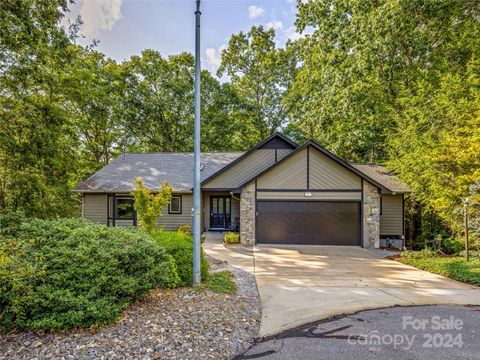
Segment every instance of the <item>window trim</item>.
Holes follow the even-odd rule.
[[[174,215],[182,214],[182,201],[183,203],[182,195],[180,195],[174,194],[176,195],[172,195],[170,200],[168,204],[168,214],[176,214]],[[172,211],[171,208],[171,204],[172,200],[174,197],[177,198],[179,198],[179,211]]]
[[[135,217],[136,210],[135,212],[134,201],[135,203],[134,197],[130,196],[115,196],[113,199],[113,213],[115,220],[135,220],[136,216]],[[118,213],[118,200],[130,200],[132,201],[133,211],[133,216],[131,217],[120,217]]]

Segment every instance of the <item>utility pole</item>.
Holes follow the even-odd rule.
[[[200,18],[201,14],[200,9],[200,0],[196,0],[195,23],[195,67],[194,116],[194,198],[193,221],[193,287],[201,283],[200,263],[200,254],[201,250],[200,243],[200,216],[201,212],[200,205],[200,196],[201,192],[200,185],[200,104]]]
[[[468,215],[468,207],[469,203],[467,198],[464,203],[464,232],[465,252],[465,260],[469,262],[469,234]]]

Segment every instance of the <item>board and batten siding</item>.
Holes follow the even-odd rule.
[[[326,189],[330,190],[341,189],[354,189],[361,190],[361,178],[348,169],[338,163],[311,146],[309,153],[309,160],[310,189]]]
[[[309,147],[301,150],[270,170],[257,178],[257,189],[302,190],[307,188],[307,159],[308,161],[309,185],[309,190],[361,190],[361,178],[351,171],[347,169],[313,147]],[[345,195],[341,195],[338,199],[346,199]],[[349,198],[353,197],[350,193]],[[354,195],[355,199],[359,196]],[[322,195],[315,195],[318,197]]]
[[[402,195],[382,195],[382,210],[380,218],[380,235],[383,236],[389,236],[387,235],[396,236],[403,235],[403,212]]]
[[[236,188],[244,184],[244,182],[255,176],[275,163],[275,149],[258,149],[249,154],[238,162],[217,176],[213,178],[202,186],[203,189],[227,188],[231,189]]]
[[[307,181],[307,160],[306,149],[304,149],[286,159],[280,164],[279,164],[257,178],[257,189],[306,189]]]

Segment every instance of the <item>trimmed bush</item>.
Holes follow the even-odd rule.
[[[239,234],[231,232],[227,232],[224,236],[224,244],[240,244],[240,239]]]
[[[190,286],[193,281],[193,241],[192,236],[176,232],[157,231],[152,236],[174,259],[176,264],[181,286]],[[208,275],[209,264],[208,263],[204,256],[203,249],[201,250],[201,275],[202,279],[207,279]]]
[[[151,290],[158,287],[178,287],[179,279],[173,258],[161,247],[146,234],[135,229],[107,227],[76,219],[52,220],[34,220],[21,224],[14,236],[7,234],[0,237],[0,327],[2,331],[17,329],[50,329],[55,330],[79,327],[100,326],[116,320],[132,301],[142,298]]]

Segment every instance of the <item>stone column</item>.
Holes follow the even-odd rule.
[[[377,187],[363,180],[363,247],[368,248],[379,248],[380,244],[380,195]]]
[[[256,213],[255,200],[255,183],[256,182],[252,181],[243,188],[240,199],[240,235],[241,243],[247,246],[251,246],[255,245],[255,217]]]

